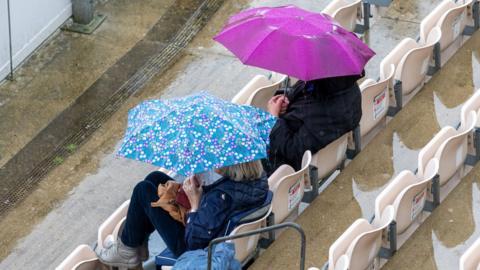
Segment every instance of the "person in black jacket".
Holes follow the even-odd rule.
[[[286,95],[277,95],[271,98],[268,104],[268,111],[279,118],[270,134],[269,166],[268,173],[270,174],[282,164],[289,164],[296,170],[300,170],[303,153],[307,150],[315,153],[341,136],[357,127],[362,116],[361,103],[361,93],[356,81],[365,75],[361,75],[327,78],[310,81],[298,81]]]

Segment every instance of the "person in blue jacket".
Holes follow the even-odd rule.
[[[108,265],[116,267],[133,268],[140,264],[142,260],[149,259],[144,254],[149,235],[156,229],[169,249],[177,257],[186,251],[206,248],[211,240],[224,234],[229,216],[233,211],[251,209],[260,205],[264,202],[268,192],[268,183],[260,160],[256,160],[214,170],[223,177],[212,184],[207,186],[196,186],[197,177],[193,176],[184,181],[183,187],[191,205],[191,209],[187,216],[186,226],[171,217],[168,212],[159,207],[151,207],[151,203],[159,199],[157,192],[158,185],[173,179],[159,171],[151,172],[144,180],[137,184],[133,191],[124,227],[120,237],[109,246],[95,250],[101,262]]]

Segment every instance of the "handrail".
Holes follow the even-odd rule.
[[[216,244],[230,240],[241,238],[275,230],[281,229],[286,227],[290,227],[294,229],[299,233],[301,237],[300,258],[300,270],[305,270],[305,254],[306,244],[305,246],[306,241],[305,234],[302,228],[298,224],[291,222],[282,223],[267,227],[258,229],[235,235],[228,236],[216,238],[211,241],[208,246],[208,259],[207,270],[212,269],[212,258],[213,248]]]

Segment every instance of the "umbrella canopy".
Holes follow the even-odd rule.
[[[166,100],[155,100],[145,101],[129,111],[127,130],[121,147],[118,154],[125,157],[153,164],[173,171],[184,176],[204,172],[210,169],[217,168],[264,158],[267,156],[266,151],[270,131],[276,120],[274,116],[264,111],[250,106],[233,104],[203,92],[189,96]]]
[[[343,28],[328,15],[306,11],[295,6],[291,5],[279,7],[264,7],[247,10],[231,17],[220,33],[213,38],[222,44],[241,60],[245,64],[263,68],[281,73],[307,81],[316,79],[360,74],[368,61],[375,53],[354,34]]]

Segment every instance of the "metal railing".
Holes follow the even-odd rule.
[[[279,224],[247,232],[234,235],[216,238],[212,240],[209,244],[208,249],[208,253],[207,270],[212,270],[212,261],[213,249],[216,244],[230,240],[241,238],[263,233],[277,230],[288,227],[295,229],[299,233],[301,237],[300,256],[300,270],[305,270],[305,257],[306,241],[305,234],[302,228],[298,224],[290,222],[287,222]]]

